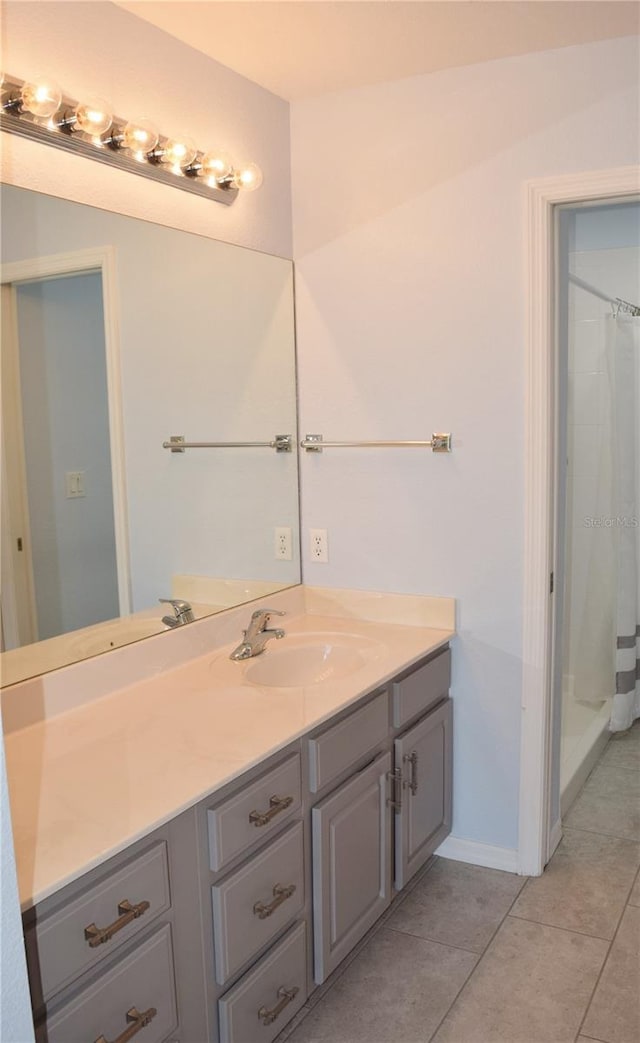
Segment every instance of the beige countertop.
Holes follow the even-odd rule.
[[[360,667],[346,676],[303,687],[274,688],[252,683],[246,675],[257,659],[234,663],[227,657],[234,644],[218,647],[183,664],[6,734],[5,741],[21,908],[25,910],[255,766],[451,639],[454,630],[303,613],[282,620],[288,635],[329,632],[363,637],[368,650]],[[265,656],[286,646],[285,641],[269,644]]]

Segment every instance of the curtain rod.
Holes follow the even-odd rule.
[[[600,299],[615,306],[620,310],[627,311],[636,316],[640,316],[640,306],[617,297],[613,298],[607,295],[600,290],[584,280],[570,272],[569,275],[569,281],[575,285],[596,296]]]

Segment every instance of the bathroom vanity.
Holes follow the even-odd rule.
[[[27,761],[46,748],[68,772],[66,784],[58,778],[31,845],[26,841],[28,798],[13,803],[26,944],[37,1040],[52,1043],[123,1043],[137,1036],[143,1043],[271,1042],[363,936],[451,830],[451,723],[449,630],[302,614],[284,623],[289,637],[243,665],[228,661],[229,646],[55,718],[6,736],[11,775],[15,787],[18,756]],[[95,816],[72,821],[71,809],[83,782],[95,801]],[[321,644],[327,679],[313,663]]]

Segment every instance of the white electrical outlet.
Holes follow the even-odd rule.
[[[274,531],[274,547],[275,557],[277,560],[290,561],[293,559],[292,534],[292,529],[289,527],[276,527]]]
[[[311,560],[320,563],[328,563],[329,559],[328,552],[327,529],[310,529],[310,541],[309,548]]]

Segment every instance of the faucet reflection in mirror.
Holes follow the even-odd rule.
[[[26,82],[1,73],[0,88],[2,92],[0,125],[2,129],[146,176],[230,205],[240,191],[252,191],[260,187],[264,176],[256,163],[234,164],[226,152],[218,147],[202,151],[187,137],[164,137],[147,118],[128,121],[113,115],[108,104],[99,98],[80,102],[65,96],[54,80],[41,78]]]

